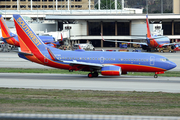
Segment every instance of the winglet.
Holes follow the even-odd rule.
[[[103,41],[105,41],[102,35],[102,33],[100,33]]]
[[[53,61],[57,61],[56,57],[55,56],[49,48],[47,48],[47,50],[50,56]]]
[[[79,43],[78,45],[79,49],[82,49]]]
[[[53,53],[49,48],[46,48],[50,56],[53,61],[61,61],[62,63],[62,61],[57,59]]]
[[[151,36],[149,24],[148,15],[146,15],[146,19],[147,31],[147,37],[150,38]]]

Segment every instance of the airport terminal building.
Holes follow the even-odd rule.
[[[116,8],[113,10],[92,10],[89,8],[89,10],[74,10],[61,10],[57,9],[51,10],[44,10],[40,9],[30,10],[1,10],[1,14],[5,17],[8,18],[12,17],[12,14],[20,14],[23,16],[28,16],[35,20],[37,19],[41,21],[49,20],[54,21],[54,24],[45,25],[48,27],[42,27],[44,23],[38,21],[39,25],[37,24],[32,28],[36,31],[59,31],[64,32],[69,35],[63,35],[68,37],[72,43],[85,43],[90,41],[95,47],[119,47],[119,43],[115,42],[111,42],[103,41],[101,35],[102,33],[104,39],[128,41],[139,41],[146,36],[147,32],[146,23],[145,24],[146,18],[146,14],[142,14],[143,9],[122,8],[121,10]],[[176,10],[176,14],[173,13],[169,14],[148,14],[149,21],[150,25],[150,29],[153,34],[160,35],[164,35],[169,37],[173,41],[180,39],[180,11]],[[134,36],[138,36],[137,35],[141,36],[141,37],[134,39]],[[176,5],[174,2],[174,6],[180,6],[178,3]],[[89,1],[89,6],[92,4]]]
[[[47,14],[46,19],[53,20],[57,20],[61,29],[71,28],[70,30],[71,40],[80,40],[80,42],[86,42],[86,40],[88,40],[92,42],[94,46],[99,47],[118,47],[118,44],[109,42],[103,41],[101,36],[100,33],[102,34],[104,39],[117,40],[133,40],[135,35],[146,36],[147,32],[146,23],[145,24],[146,19],[146,15],[144,14],[107,14],[104,15],[102,14],[99,15],[59,15],[61,16],[53,15],[48,15]],[[180,39],[180,15],[172,14],[149,14],[150,28],[152,33],[159,35],[165,35],[169,37],[172,40]]]

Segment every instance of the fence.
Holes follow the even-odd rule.
[[[74,114],[24,114],[8,113],[0,113],[0,120],[27,120],[25,119],[32,120],[180,120],[180,117],[160,116],[133,116],[117,115],[90,115]]]

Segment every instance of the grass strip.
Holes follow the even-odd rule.
[[[88,74],[89,72],[80,71],[76,71],[70,72],[67,70],[60,69],[56,69],[52,68],[51,70],[51,68],[47,69],[39,68],[0,68],[0,73],[49,73],[64,74]]]
[[[76,71],[70,72],[68,70],[56,69],[43,69],[35,68],[37,69],[33,68],[0,68],[0,73],[49,73],[64,74],[83,74],[87,75],[89,72],[80,71]],[[166,71],[165,74],[158,74],[158,76],[171,77],[180,77],[180,71]],[[127,76],[128,75],[139,76],[154,76],[155,73],[139,72],[128,72]]]
[[[0,88],[0,113],[33,113],[66,114],[91,114],[114,115],[141,115],[164,116],[180,116],[180,93],[174,93],[152,92],[140,92],[132,91],[134,92],[114,91],[102,91],[80,90],[61,90],[53,89],[49,90],[41,89],[28,89],[6,88]]]

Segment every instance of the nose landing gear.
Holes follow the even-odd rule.
[[[164,71],[160,71],[162,72],[155,72],[154,78],[158,78],[158,75],[156,74],[164,74]]]
[[[154,78],[158,78],[158,75],[156,74],[155,73]]]

